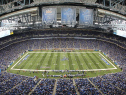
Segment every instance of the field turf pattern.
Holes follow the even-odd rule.
[[[87,51],[81,51],[77,50],[74,52],[51,52],[51,50],[47,50],[49,51],[35,51],[27,52],[16,60],[7,70],[8,72],[13,73],[19,74],[21,75],[32,76],[37,76],[40,78],[44,77],[45,78],[46,78],[46,74],[43,73],[43,71],[54,70],[85,70],[85,76],[82,77],[92,77],[100,75],[103,75],[109,73],[114,73],[122,71],[108,58],[105,55],[98,51],[91,51],[85,50]],[[68,74],[68,72],[58,72],[60,73],[50,71],[48,74],[51,75],[59,75]],[[104,59],[106,59],[110,61],[111,62],[106,61],[111,65],[107,65],[102,59],[104,55]],[[78,72],[73,72],[70,73],[73,74],[77,74]],[[90,70],[95,70],[96,68],[96,71],[87,71]],[[112,70],[108,70],[111,68],[113,68]],[[99,70],[101,69],[107,69],[105,70]],[[44,70],[42,71],[36,71],[38,70]],[[113,69],[116,67],[118,69]],[[29,71],[31,70],[36,70],[34,71]],[[18,70],[13,70],[13,69],[17,69]],[[83,72],[79,72],[80,73],[80,74]],[[41,75],[44,74],[44,76]],[[27,59],[26,57],[27,55]]]

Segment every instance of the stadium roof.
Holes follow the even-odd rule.
[[[35,29],[50,28],[55,27],[62,26],[60,25],[61,19],[61,12],[59,7],[64,6],[73,6],[77,8],[76,13],[76,19],[78,22],[79,18],[79,7],[81,7],[90,8],[94,10],[94,25],[91,27],[96,28],[102,28],[107,30],[110,29],[115,29],[126,30],[125,26],[126,14],[126,0],[0,0],[0,20],[1,22],[6,21],[10,23],[15,20],[18,24],[13,25],[12,23],[11,26],[15,27],[11,30],[16,29],[33,28]],[[42,25],[42,21],[41,12],[43,7],[57,7],[57,23],[59,23],[58,26],[57,25],[45,26]],[[83,28],[90,27],[90,25],[88,26],[81,26],[76,23],[76,25],[68,25],[67,27]]]

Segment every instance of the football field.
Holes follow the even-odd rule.
[[[104,54],[98,51],[88,51],[78,52],[80,51],[72,52],[62,52],[40,51],[31,51],[27,52],[23,55],[16,61],[12,64],[14,64],[11,68],[11,70],[15,70],[32,71],[44,71],[63,70],[69,70],[88,71],[94,71],[105,70],[109,70],[118,69],[112,64],[114,64],[111,60],[107,58]]]

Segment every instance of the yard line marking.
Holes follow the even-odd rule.
[[[107,60],[116,70],[117,68],[107,59],[100,53],[99,54]]]
[[[85,61],[83,57],[87,58],[86,57],[86,55],[82,55],[84,56],[81,56],[83,61],[88,69],[89,69],[86,62]]]
[[[15,65],[19,63],[28,53],[28,51],[16,64],[11,68],[12,70],[15,66]]]
[[[57,63],[58,65],[57,61],[57,57],[56,56],[55,61],[54,67],[55,65],[54,69],[55,71],[56,67]]]
[[[59,69],[61,64],[60,65],[61,61],[61,60],[60,59],[58,65],[59,63]],[[59,59],[61,58],[61,54],[59,54]],[[57,57],[58,59],[58,54]]]
[[[69,71],[70,69],[69,61],[67,61],[69,66]],[[68,59],[68,55],[66,53],[66,55]]]
[[[86,63],[89,64],[92,69],[93,69],[92,65],[90,63]],[[86,55],[90,60],[90,58],[86,53]],[[89,62],[87,58],[85,57],[87,60]],[[91,61],[92,61],[92,60],[91,59]],[[95,65],[95,67],[96,67],[96,66]]]
[[[95,63],[98,65],[100,63]],[[99,67],[101,70],[100,64]],[[96,58],[95,56],[96,60],[99,60]],[[96,56],[97,56],[97,55],[96,54]],[[103,66],[103,65],[102,64],[102,66]]]
[[[50,65],[50,68],[52,68],[52,66],[54,55],[52,57],[52,61]]]
[[[74,55],[75,61],[79,69],[79,66],[76,60],[76,56],[75,58],[76,55]],[[73,64],[73,59],[72,62]]]
[[[77,58],[78,58],[81,64],[80,57],[82,57],[80,53],[77,53],[77,56],[79,56],[78,54],[80,54],[80,57]],[[84,69],[83,65],[80,64],[82,67]],[[82,60],[84,59],[82,58]]]

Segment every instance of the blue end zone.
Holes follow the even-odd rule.
[[[99,55],[104,62],[108,65],[111,65],[100,55]],[[104,55],[106,55],[105,52]]]
[[[102,59],[107,65],[111,65],[103,58]]]
[[[30,56],[28,55],[24,58],[24,60],[28,60],[26,59]]]
[[[19,64],[18,62],[18,67],[23,61],[24,60],[28,60],[26,59],[30,56],[28,54]]]

